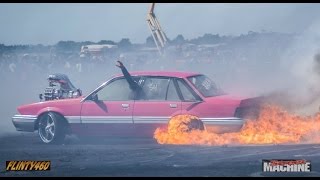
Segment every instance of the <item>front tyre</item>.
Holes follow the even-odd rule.
[[[61,116],[57,114],[52,112],[49,112],[40,117],[38,127],[38,132],[39,136],[42,141],[43,142],[47,144],[60,144],[64,141],[66,133],[66,126]]]

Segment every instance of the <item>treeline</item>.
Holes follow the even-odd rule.
[[[35,53],[44,52],[48,52],[54,49],[57,51],[68,51],[77,52],[81,50],[81,46],[85,45],[94,44],[107,44],[118,45],[119,49],[124,50],[133,50],[137,48],[144,47],[154,47],[155,45],[152,36],[149,36],[144,43],[140,44],[135,44],[131,42],[129,38],[122,38],[119,42],[115,42],[110,40],[102,40],[98,42],[86,41],[82,42],[68,41],[60,41],[54,45],[50,45],[46,46],[41,44],[35,45],[8,45],[0,44],[0,54],[14,52],[31,52]],[[169,39],[169,43],[172,45],[180,45],[188,43],[198,45],[208,44],[231,43],[237,44],[240,43],[248,43],[260,40],[275,41],[287,41],[291,39],[294,34],[290,34],[273,32],[266,32],[264,31],[260,32],[256,32],[250,31],[246,34],[242,34],[238,36],[227,36],[216,34],[212,34],[208,33],[193,39],[185,39],[183,35],[179,34],[174,39]]]

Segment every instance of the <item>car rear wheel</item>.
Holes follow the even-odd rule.
[[[171,118],[168,125],[168,129],[169,133],[173,133],[182,132],[182,133],[186,132],[190,132],[193,130],[205,130],[204,124],[203,123],[200,119],[195,116],[189,115],[178,115]]]
[[[43,142],[47,144],[60,144],[64,141],[66,133],[66,126],[61,116],[57,114],[52,112],[49,112],[40,117],[40,118],[38,126],[38,132],[39,136],[42,141]]]
[[[191,119],[189,123],[187,123],[188,128],[187,130],[188,132],[194,130],[204,130],[204,125],[202,121],[196,118],[195,119]]]

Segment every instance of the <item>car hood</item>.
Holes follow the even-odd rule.
[[[34,103],[22,105],[17,107],[18,112],[21,114],[37,114],[39,110],[48,107],[54,107],[65,106],[69,104],[73,104],[79,102],[83,99],[83,96],[79,96],[81,97],[68,99],[63,99],[55,100],[45,101]]]

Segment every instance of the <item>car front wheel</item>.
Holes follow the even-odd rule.
[[[52,112],[49,112],[40,117],[40,118],[38,126],[38,132],[39,136],[42,141],[43,142],[47,144],[60,144],[64,141],[66,133],[65,129],[65,124],[61,116],[57,114]]]

